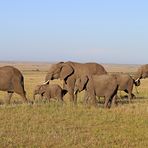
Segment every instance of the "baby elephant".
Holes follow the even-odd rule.
[[[51,98],[57,99],[58,101],[62,101],[63,103],[63,95],[65,94],[64,92],[66,91],[62,90],[62,88],[57,84],[44,84],[40,85],[37,85],[34,90],[33,94],[33,98],[35,101],[35,97],[38,93],[42,99],[43,97],[43,96],[50,101]]]
[[[117,79],[118,84],[119,86],[118,90],[123,91],[125,91],[128,95],[128,97],[129,103],[134,96],[135,96],[132,92],[134,84],[135,86],[139,86],[140,85],[140,81],[136,81],[128,74],[114,74],[114,75]]]

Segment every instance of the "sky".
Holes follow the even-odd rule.
[[[131,64],[143,64],[148,63],[148,0],[12,0],[1,0],[0,3],[0,61],[46,61],[50,62],[57,61],[68,61],[89,62],[108,63]]]

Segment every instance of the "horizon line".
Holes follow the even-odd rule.
[[[32,61],[30,60],[26,61],[28,60],[0,60],[0,63],[49,63],[49,64],[61,62],[68,62],[63,60],[55,61],[43,61],[39,60],[41,61],[33,60]],[[138,63],[140,64],[134,63],[112,63],[106,62],[108,63],[103,62],[89,61],[85,62],[73,61],[75,60],[71,61],[73,60],[67,60],[69,61],[82,63],[86,63],[91,62],[89,63],[95,62],[99,64],[101,64],[106,65],[104,64],[111,65],[144,65],[142,64]]]

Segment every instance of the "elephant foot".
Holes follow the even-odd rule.
[[[27,104],[32,105],[34,104],[34,101],[29,100],[28,99]]]
[[[133,93],[132,95],[132,99],[136,99],[136,97]]]

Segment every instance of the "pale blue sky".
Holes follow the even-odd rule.
[[[148,63],[148,0],[4,0],[0,0],[0,7],[0,60],[42,61],[64,61],[69,60],[73,61],[86,62],[92,61],[102,63],[120,63],[139,64]]]

